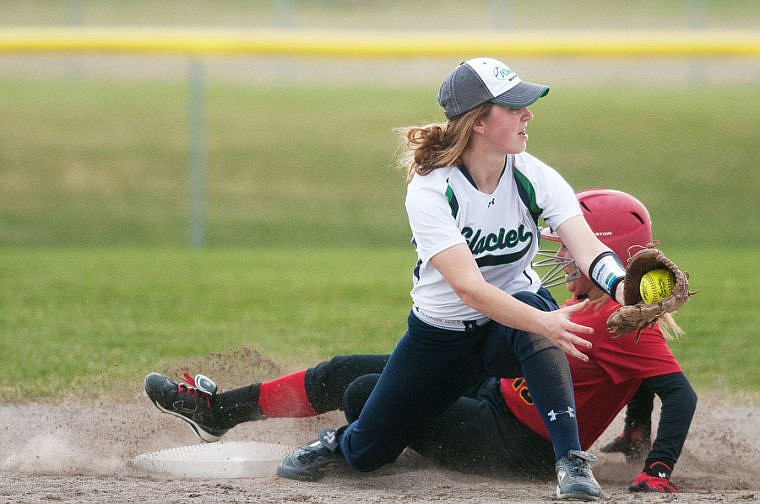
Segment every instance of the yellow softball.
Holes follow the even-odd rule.
[[[670,271],[666,269],[654,269],[643,275],[640,284],[640,292],[642,300],[647,304],[653,304],[669,296],[672,292],[675,286],[675,275]]]

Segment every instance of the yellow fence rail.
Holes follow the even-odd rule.
[[[615,57],[638,56],[673,57],[704,57],[715,56],[760,57],[760,31],[717,31],[713,30],[552,32],[519,31],[449,32],[319,31],[284,29],[252,29],[246,30],[150,27],[7,27],[0,29],[0,53],[103,53],[173,53],[198,55],[231,54],[258,54],[303,56],[388,57],[441,57],[446,56],[467,57],[485,54],[496,56],[569,57]]]

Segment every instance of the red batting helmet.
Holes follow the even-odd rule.
[[[645,206],[638,200],[629,194],[619,191],[607,189],[592,189],[577,193],[576,196],[581,206],[584,217],[599,240],[615,252],[626,266],[630,256],[629,248],[636,245],[645,246],[652,241],[651,219]],[[541,233],[543,237],[552,241],[559,241],[559,237],[547,229]]]

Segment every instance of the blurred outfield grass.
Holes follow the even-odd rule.
[[[399,143],[393,128],[442,120],[433,89],[424,87],[312,86],[269,86],[211,83],[206,93],[207,139],[207,242],[212,247],[284,246],[382,246],[405,244],[409,233],[403,208],[405,177],[394,165]],[[187,242],[188,212],[186,89],[175,83],[97,81],[70,79],[20,80],[0,79],[0,108],[7,119],[0,128],[0,246],[182,246]],[[531,108],[536,117],[529,127],[529,151],[558,169],[577,190],[593,187],[609,187],[633,193],[645,203],[654,217],[655,236],[666,246],[756,246],[760,240],[760,209],[756,196],[760,173],[755,167],[760,156],[760,100],[755,87],[675,87],[648,89],[621,87],[557,88]]]
[[[183,358],[248,346],[280,359],[303,364],[340,352],[389,351],[403,331],[414,258],[403,208],[404,178],[393,166],[397,146],[394,127],[442,119],[430,87],[274,86],[210,83],[207,90],[208,176],[208,250],[187,250],[186,88],[178,83],[65,79],[1,79],[0,108],[7,119],[0,127],[0,358],[0,398],[52,397],[73,386],[95,395]],[[647,89],[621,86],[616,88],[556,88],[533,108],[536,118],[529,128],[529,150],[560,170],[575,188],[610,187],[634,193],[649,207],[665,251],[692,273],[694,287],[703,290],[678,316],[689,336],[673,346],[689,377],[700,387],[728,394],[758,394],[760,353],[753,341],[760,319],[753,303],[760,294],[756,274],[746,274],[760,239],[760,208],[757,204],[760,100],[754,87]]]

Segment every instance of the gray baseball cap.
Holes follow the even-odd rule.
[[[447,118],[452,119],[486,102],[492,102],[500,105],[512,107],[522,107],[530,105],[540,98],[546,96],[549,92],[549,87],[542,85],[522,81],[515,72],[502,62],[491,58],[480,57],[465,61],[455,68],[443,82],[438,93],[438,102],[443,108]]]

